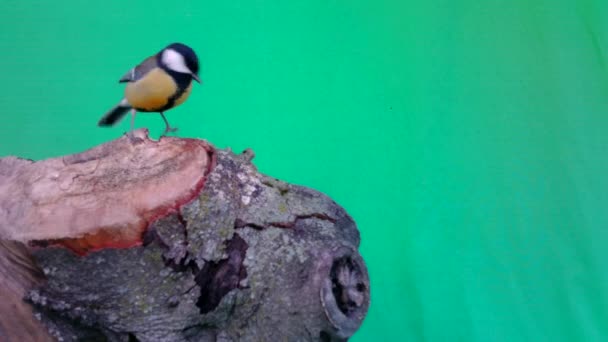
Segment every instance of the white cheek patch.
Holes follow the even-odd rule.
[[[170,69],[177,72],[192,74],[191,70],[187,66],[183,56],[179,53],[172,49],[168,49],[163,52],[161,59],[163,63]]]

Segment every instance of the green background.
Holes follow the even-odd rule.
[[[97,120],[122,97],[123,86],[116,82],[129,68],[172,41],[181,41],[193,47],[201,57],[203,82],[184,105],[167,113],[169,121],[180,128],[180,136],[206,138],[218,147],[253,148],[257,155],[255,161],[262,172],[325,192],[346,208],[358,223],[362,238],[361,251],[367,261],[372,281],[372,307],[354,341],[524,341],[608,341],[608,136],[608,2],[599,0],[561,1],[417,1],[365,0],[153,1],[1,1],[0,6],[0,116],[0,156],[13,155],[39,159],[77,152],[120,136],[129,126],[128,119],[110,130],[96,127]],[[159,115],[139,115],[136,124],[158,136],[164,127]]]

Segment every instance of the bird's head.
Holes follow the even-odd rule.
[[[195,80],[200,83],[201,82],[198,76],[199,66],[198,58],[195,52],[189,46],[179,43],[173,43],[164,48],[160,53],[160,63],[166,68],[175,72],[188,74]]]

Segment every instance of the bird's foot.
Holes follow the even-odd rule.
[[[178,131],[178,128],[176,127],[167,127],[161,136],[161,137],[163,136],[167,136],[169,134],[174,133]]]
[[[131,131],[127,133],[126,134],[130,141],[133,145],[137,144],[145,142],[144,141],[144,139],[140,138],[135,136],[133,131]]]

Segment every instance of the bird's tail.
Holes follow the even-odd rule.
[[[102,117],[98,123],[98,126],[112,126],[122,118],[131,108],[131,107],[126,100],[127,99],[123,99],[118,105],[113,108]]]

